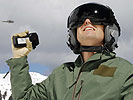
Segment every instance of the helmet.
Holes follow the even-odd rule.
[[[103,4],[93,3],[87,3],[82,5],[81,5],[74,9],[70,14],[67,21],[67,26],[69,34],[68,35],[68,41],[67,43],[68,45],[75,54],[78,54],[82,52],[82,51],[93,52],[98,52],[104,50],[106,50],[113,51],[117,46],[118,37],[120,36],[120,27],[116,19],[115,18],[113,11],[107,6],[101,5]],[[77,39],[77,27],[81,26],[87,18],[90,19],[92,24],[95,25],[104,25],[105,28],[104,29],[104,46],[92,46],[94,47],[86,46],[80,46],[80,44]]]

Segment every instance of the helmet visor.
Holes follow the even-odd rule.
[[[87,18],[91,20],[92,24],[97,25],[105,25],[112,24],[111,21],[111,20],[113,13],[110,9],[105,6],[99,4],[93,3],[87,3],[89,4],[85,4],[78,7],[70,14],[68,21],[68,28],[73,28],[71,29],[77,28],[77,27],[82,25]]]

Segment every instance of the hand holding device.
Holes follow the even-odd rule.
[[[35,33],[29,33],[29,31],[24,31],[26,32],[19,33],[12,36],[12,46],[13,58],[19,58],[25,56],[27,56],[31,50],[37,48],[35,47],[39,44],[38,35]]]

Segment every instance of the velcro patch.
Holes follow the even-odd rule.
[[[106,77],[113,77],[116,70],[116,67],[109,67],[105,65],[100,65],[97,70],[96,68],[93,73],[94,75],[98,75]]]

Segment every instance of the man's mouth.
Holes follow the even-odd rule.
[[[84,31],[88,30],[92,30],[95,31],[95,28],[91,26],[87,26],[82,30]]]

